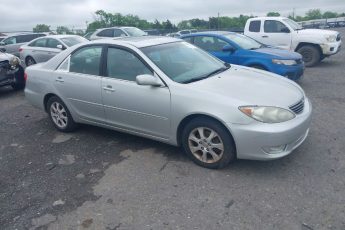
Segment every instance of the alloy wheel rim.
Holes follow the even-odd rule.
[[[67,126],[68,120],[67,113],[64,107],[64,106],[57,102],[53,102],[50,108],[50,113],[53,121],[58,127],[63,129],[64,128]]]
[[[219,161],[222,157],[224,153],[224,146],[223,142],[221,138],[217,132],[209,128],[204,127],[200,127],[191,131],[188,138],[188,142],[189,148],[194,157],[195,157],[199,160],[204,163],[215,163]]]

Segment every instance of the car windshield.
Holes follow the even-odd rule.
[[[234,34],[228,34],[224,36],[226,37],[235,43],[243,49],[250,50],[258,49],[262,47],[263,45],[255,40],[244,35],[238,34],[232,33]]]
[[[166,75],[174,81],[180,83],[189,83],[195,81],[201,80],[211,76],[217,73],[224,71],[229,68],[229,66],[198,48],[186,42],[176,42],[174,43],[170,43],[147,47],[141,49]]]
[[[87,42],[88,40],[86,38],[80,37],[64,37],[66,38],[61,38],[62,41],[69,47],[70,47],[83,42]]]
[[[137,28],[133,27],[128,27],[130,28],[122,28],[131,36],[143,36],[147,35],[147,33]]]
[[[293,30],[301,30],[302,28],[303,27],[294,21],[290,19],[283,19],[283,21],[287,23]]]

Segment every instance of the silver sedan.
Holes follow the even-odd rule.
[[[70,47],[80,43],[87,42],[87,39],[77,35],[52,35],[41,38],[38,38],[25,45],[21,46],[19,50],[21,62],[27,66],[29,66],[38,63],[47,61],[62,51]]]
[[[236,158],[263,160],[275,159],[288,155],[304,141],[308,134],[311,119],[312,107],[303,90],[294,82],[264,71],[224,63],[196,47],[179,39],[164,37],[138,37],[113,40],[96,41],[76,46],[46,62],[27,68],[26,73],[27,83],[25,91],[26,97],[32,104],[47,112],[55,127],[62,132],[74,131],[78,123],[91,124],[149,138],[170,144],[183,147],[188,156],[197,164],[209,168],[222,168]]]

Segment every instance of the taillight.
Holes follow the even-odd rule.
[[[19,48],[19,52],[22,52],[24,50],[21,48]]]
[[[28,76],[26,72],[24,74],[24,80],[27,81],[27,78]]]

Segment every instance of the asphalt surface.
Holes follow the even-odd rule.
[[[345,119],[345,49],[338,54],[323,61],[319,66],[307,69],[304,78],[300,83],[312,102],[314,110],[310,134],[305,143],[290,155],[280,160],[265,162],[239,160],[222,170],[210,170],[199,167],[187,159],[180,149],[153,141],[105,129],[82,125],[76,132],[67,135],[56,131],[45,113],[33,107],[26,102],[23,92],[15,92],[10,88],[0,88],[0,229],[200,229],[300,229],[304,230],[319,229],[345,229]],[[343,38],[345,38],[345,29],[342,29]]]

